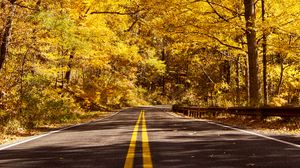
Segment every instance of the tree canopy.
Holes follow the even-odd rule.
[[[62,0],[58,1],[42,0],[2,0],[0,6],[0,28],[1,32],[0,65],[0,120],[4,123],[13,118],[20,120],[22,124],[30,127],[46,122],[64,120],[65,116],[71,118],[81,111],[98,110],[143,104],[165,104],[176,103],[206,106],[257,106],[270,105],[279,106],[291,104],[299,106],[300,71],[299,67],[300,31],[300,2],[295,0],[262,0],[258,1],[250,0],[151,0],[106,0],[102,1],[90,0]]]

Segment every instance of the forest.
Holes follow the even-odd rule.
[[[103,0],[1,0],[0,7],[0,130],[4,131],[7,125],[17,125],[24,128],[32,128],[45,124],[58,123],[76,119],[81,114],[86,112],[146,104],[174,104],[195,105],[203,107],[272,106],[298,106],[300,95],[300,1],[293,0]]]

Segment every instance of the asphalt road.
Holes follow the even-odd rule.
[[[221,168],[264,167],[287,168],[292,167],[296,168],[300,167],[300,139],[289,137],[264,137],[240,130],[221,125],[199,120],[193,120],[170,115],[167,108],[140,107],[125,110],[113,116],[100,121],[91,123],[68,129],[49,135],[18,145],[5,149],[0,150],[0,167],[11,168],[19,167],[38,168],[50,167],[57,168],[63,167],[68,168],[86,167],[91,168],[97,167],[110,168],[120,168],[125,166],[125,160],[128,159],[129,144],[133,144],[134,157],[133,162],[135,167],[148,167],[185,168],[189,167],[202,168]],[[151,165],[145,165],[145,157],[151,158]],[[136,131],[136,141],[132,136],[137,125],[139,125],[138,131]],[[140,110],[144,110],[144,118]],[[146,125],[147,129],[142,126],[143,122]],[[146,151],[147,145],[150,151]],[[148,152],[149,156],[144,154]]]

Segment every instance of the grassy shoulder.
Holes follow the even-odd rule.
[[[209,116],[202,117],[201,119],[206,119],[217,122],[222,123],[233,126],[239,127],[239,128],[255,130],[257,132],[258,132],[269,135],[284,135],[299,136],[300,134],[300,122],[299,118],[289,118],[273,117],[259,118],[257,117],[239,116],[224,114],[215,117]],[[177,113],[177,114],[182,115],[182,114]]]
[[[117,111],[111,112],[91,111],[93,112],[87,112],[81,113],[75,118],[70,119],[68,120],[64,120],[64,122],[52,124],[46,124],[38,126],[33,128],[27,129],[22,128],[16,121],[13,121],[7,125],[9,125],[9,127],[0,127],[0,145],[3,144],[7,143],[20,139],[30,136],[37,135],[47,132],[59,129],[64,127],[81,123],[84,123],[96,120],[112,115],[112,114]]]

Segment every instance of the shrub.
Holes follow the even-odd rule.
[[[24,91],[24,92],[21,98],[22,104],[19,116],[20,122],[27,128],[33,128],[45,124],[51,124],[65,122],[69,120],[74,120],[77,118],[77,114],[80,108],[75,102],[71,95],[62,91],[61,89],[53,89],[48,83],[50,82],[41,77],[32,78],[27,79],[28,84]]]

